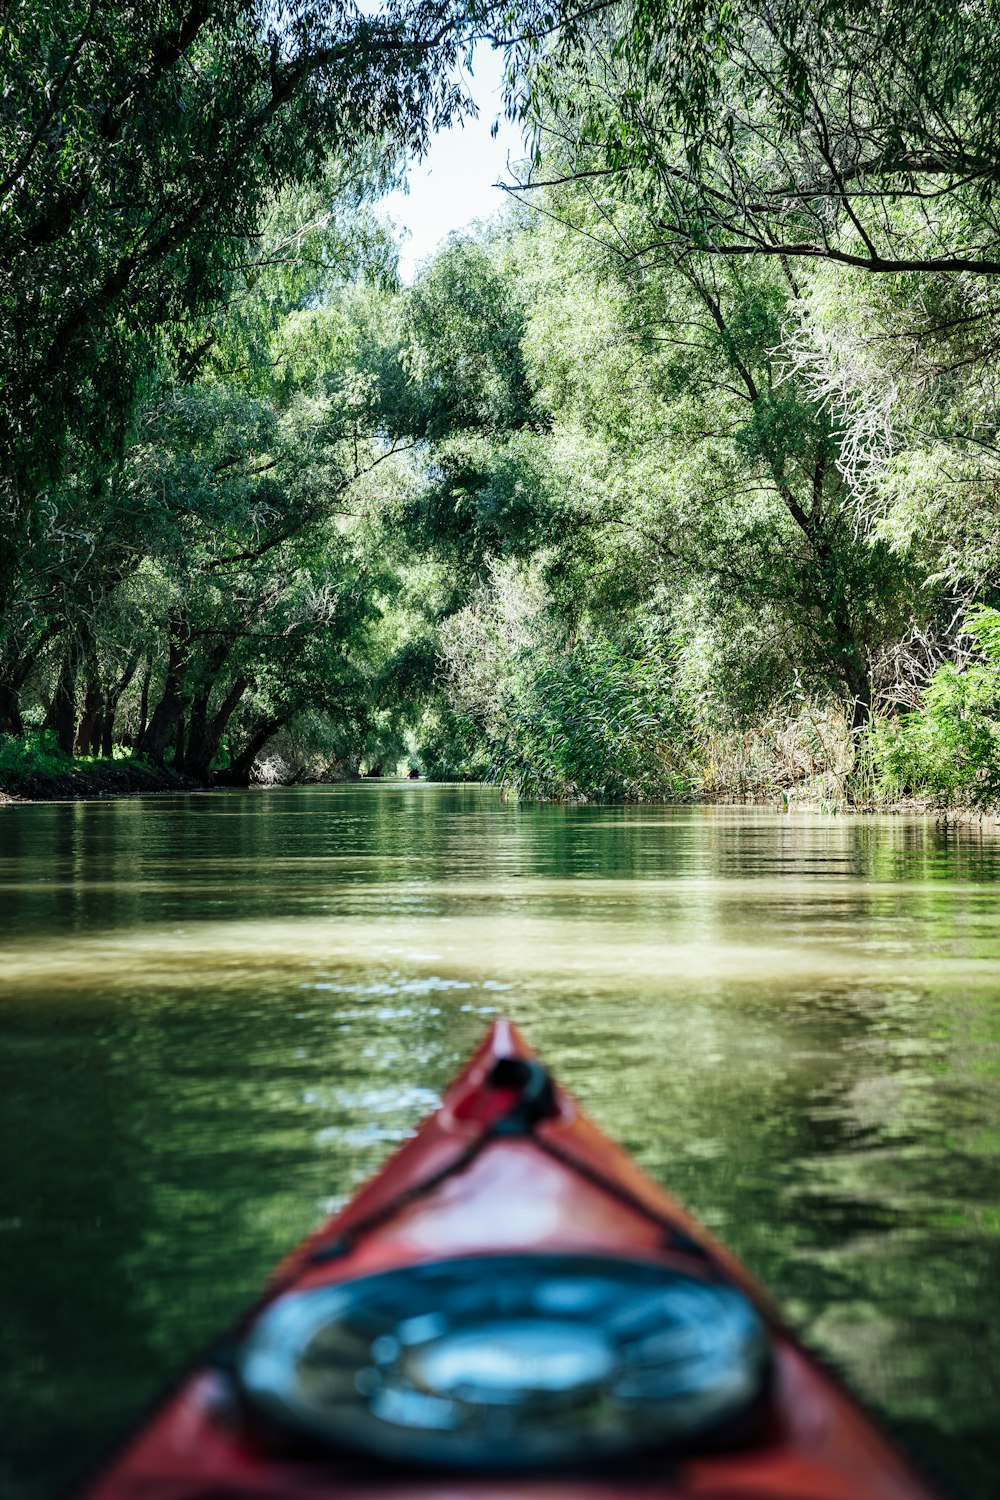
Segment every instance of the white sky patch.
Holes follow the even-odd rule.
[[[503,53],[480,43],[475,50],[472,74],[466,78],[480,115],[435,135],[424,160],[412,163],[408,173],[409,193],[393,192],[381,201],[382,213],[399,228],[401,279],[410,283],[420,262],[432,254],[449,233],[463,229],[503,208],[506,194],[494,184],[509,177],[507,161],[518,162],[526,153],[520,127],[504,118],[502,97]],[[490,129],[499,120],[499,131],[494,139]]]

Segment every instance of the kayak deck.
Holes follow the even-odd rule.
[[[263,1298],[213,1356],[196,1366],[92,1487],[86,1500],[362,1500],[561,1500],[652,1495],[671,1500],[930,1500],[934,1492],[879,1431],[856,1401],[792,1336],[768,1295],[730,1254],[590,1121],[570,1095],[550,1081],[511,1022],[498,1021],[450,1089],[439,1108],[360,1192],[279,1266]],[[528,1386],[541,1452],[565,1419],[560,1381],[600,1362],[601,1352],[579,1311],[559,1317],[549,1347],[532,1348],[532,1328],[517,1311],[517,1268],[526,1264],[567,1284],[567,1265],[620,1278],[615,1317],[629,1319],[629,1280],[650,1284],[650,1296],[727,1297],[733,1349],[755,1348],[753,1323],[767,1334],[767,1370],[741,1421],[686,1440],[643,1441],[634,1453],[571,1457],[556,1470],[496,1472],[497,1463],[453,1469],[371,1452],[378,1426],[363,1403],[339,1418],[345,1441],[325,1442],[274,1419],[282,1409],[279,1349],[308,1310],[327,1306],[343,1340],[357,1336],[349,1317],[371,1317],[372,1299],[406,1295],[407,1277],[432,1319],[435,1277],[458,1284],[470,1330],[494,1287],[507,1287],[509,1337],[477,1342],[471,1333],[444,1341],[417,1333],[382,1338],[381,1367],[361,1372],[378,1391],[367,1406],[436,1381],[450,1391],[451,1409],[480,1411],[500,1377]],[[331,1378],[329,1365],[317,1376],[315,1364],[300,1367],[294,1400]],[[403,1359],[424,1361],[423,1383],[398,1374]],[[647,1385],[663,1378],[650,1372],[649,1339],[637,1364]],[[433,1397],[412,1398],[435,1422]],[[505,1418],[496,1407],[490,1431],[503,1435]],[[394,1432],[411,1418],[396,1416],[384,1430]],[[488,1450],[506,1467],[502,1441]],[[364,1396],[365,1382],[352,1371],[352,1383]],[[252,1398],[259,1380],[264,1405]],[[458,1424],[446,1411],[440,1425]]]

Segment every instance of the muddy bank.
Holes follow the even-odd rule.
[[[246,777],[235,778],[225,770],[214,772],[210,780],[201,780],[176,773],[169,767],[133,759],[78,760],[48,752],[19,749],[12,752],[8,741],[6,747],[0,743],[0,805],[12,802],[121,797],[168,792],[181,793],[231,787],[237,788],[329,784],[362,780],[356,767],[332,769],[319,776],[288,775],[287,779],[269,775],[247,781]]]
[[[115,797],[163,792],[201,791],[205,784],[174,773],[167,767],[156,767],[146,763],[132,760],[85,762],[55,762],[51,757],[37,762],[26,756],[19,764],[0,764],[0,802],[58,800]]]

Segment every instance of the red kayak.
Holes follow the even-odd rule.
[[[934,1492],[873,1424],[854,1399],[800,1346],[749,1274],[585,1116],[571,1096],[555,1085],[511,1023],[497,1022],[434,1114],[359,1194],[279,1267],[265,1295],[217,1349],[195,1366],[86,1494],[88,1500],[517,1500],[905,1500],[931,1500]]]

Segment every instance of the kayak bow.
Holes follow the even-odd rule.
[[[741,1266],[586,1117],[569,1094],[554,1084],[511,1023],[498,1020],[433,1115],[364,1188],[279,1267],[262,1299],[213,1355],[197,1364],[85,1495],[91,1500],[584,1500],[931,1500],[933,1493],[843,1388],[793,1337],[766,1294]]]

